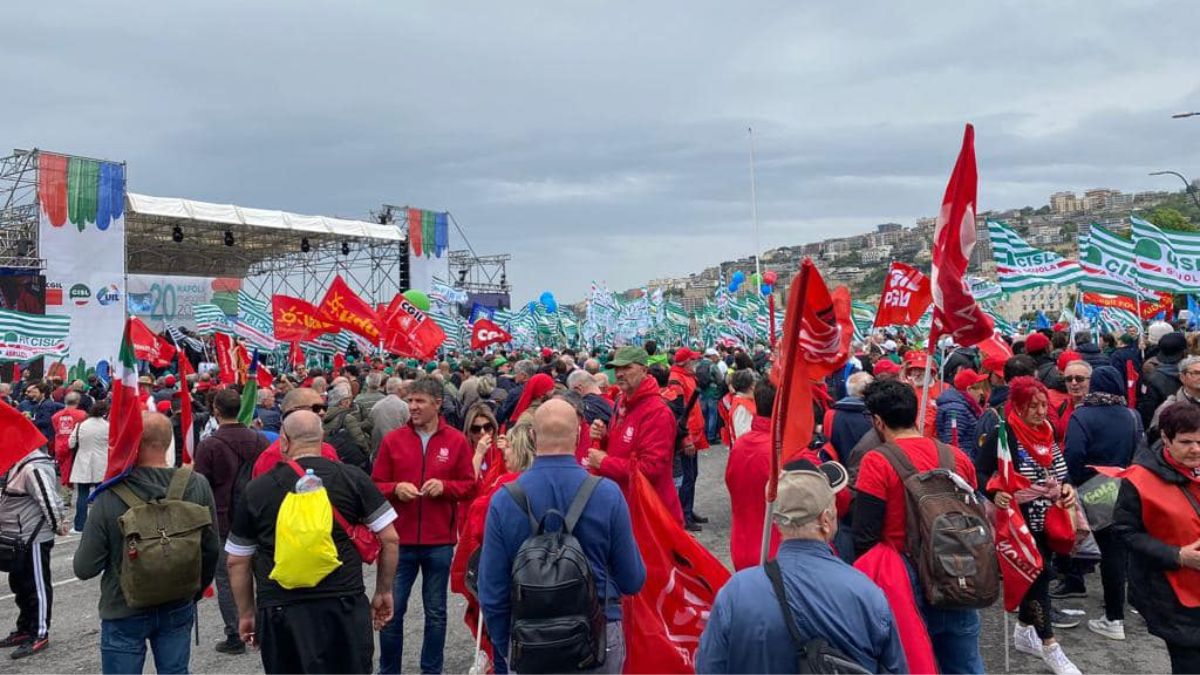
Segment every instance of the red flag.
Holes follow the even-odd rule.
[[[472,328],[471,349],[482,349],[493,344],[510,342],[513,338],[511,334],[505,331],[498,325],[489,319],[481,318],[476,321]]]
[[[335,376],[340,375],[346,364],[346,359],[345,355],[341,353],[338,353],[333,356],[332,370]]]
[[[129,322],[129,333],[135,357],[139,359],[148,361],[153,367],[160,368],[167,366],[174,358],[176,350],[172,344],[155,333],[143,322],[138,317],[130,317]]]
[[[319,318],[328,323],[349,330],[370,340],[373,344],[379,341],[381,333],[381,320],[374,308],[351,289],[339,275],[334,280],[327,291],[318,309]]]
[[[98,490],[117,480],[123,478],[136,462],[142,434],[142,414],[145,410],[140,399],[138,387],[138,376],[131,337],[131,326],[135,318],[127,322],[119,356],[120,366],[119,377],[114,379],[111,393],[110,424],[108,440],[108,459],[104,482]]]
[[[724,565],[678,524],[659,499],[653,487],[640,472],[634,471],[630,478],[628,500],[633,532],[646,568],[646,580],[640,593],[623,599],[624,624],[627,652],[624,673],[685,673],[694,671],[696,650],[717,593],[731,575]]]
[[[218,376],[221,383],[228,384],[233,384],[236,380],[237,369],[235,363],[232,338],[228,334],[217,332],[213,337],[218,369]]]
[[[181,450],[182,463],[191,465],[194,454],[194,433],[193,429],[194,423],[190,388],[188,377],[194,373],[192,366],[182,350],[177,353],[178,360],[180,411],[180,425],[183,442]]]
[[[6,474],[16,463],[36,448],[47,445],[47,439],[34,424],[13,406],[0,404],[0,434],[4,439],[4,443],[0,445],[0,475]]]
[[[874,325],[879,326],[901,325],[908,326],[916,325],[932,301],[930,282],[928,278],[915,268],[900,262],[892,262],[886,277]]]
[[[251,365],[251,356],[244,345],[239,342],[234,345],[233,353],[234,363],[237,375],[237,382],[243,385],[249,381],[249,372]]]
[[[1004,586],[1004,604],[1007,611],[1015,611],[1017,607],[1043,569],[1044,562],[1037,548],[1036,543],[1018,507],[1014,498],[1006,509],[996,509],[995,530],[997,553],[1002,566],[1002,579]],[[1013,495],[1017,490],[1030,487],[1030,481],[1016,471],[1008,441],[1007,427],[1002,419],[998,431],[997,470],[987,484],[987,491],[999,490]]]
[[[263,389],[271,389],[274,383],[274,376],[267,366],[259,363],[257,368],[256,381],[258,388]]]
[[[12,367],[12,378],[10,382],[14,384],[20,381],[21,377],[21,367],[19,362],[13,362]]]
[[[932,290],[934,309],[930,343],[935,345],[942,334],[951,334],[960,346],[971,346],[990,337],[994,332],[993,322],[976,302],[965,278],[966,269],[976,242],[975,215],[977,199],[977,177],[974,148],[974,127],[968,123],[965,129],[961,151],[950,178],[936,223],[932,254]]]
[[[811,440],[814,426],[811,381],[824,377],[846,362],[853,331],[850,316],[850,299],[848,291],[840,286],[832,296],[812,261],[806,258],[791,285],[779,355],[773,367],[772,376],[778,387],[772,418],[773,441],[771,480],[768,485],[768,501],[774,501],[780,465],[805,452]]]
[[[446,337],[444,331],[427,315],[401,294],[397,294],[393,299],[385,319],[384,342],[385,349],[390,352],[425,359],[432,358]]]
[[[1127,385],[1127,406],[1132,409],[1136,409],[1136,404],[1138,388],[1139,375],[1132,359],[1125,361]]]
[[[305,363],[305,357],[299,341],[293,340],[291,343],[289,350],[289,363],[295,368],[302,367]]]
[[[272,308],[275,339],[284,340],[312,340],[324,333],[336,331],[337,326],[320,319],[318,309],[310,303],[301,299],[279,294],[272,296]]]

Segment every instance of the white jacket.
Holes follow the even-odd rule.
[[[107,467],[109,422],[102,417],[88,417],[77,425],[69,440],[70,446],[76,450],[75,457],[70,476],[70,482],[74,484],[98,484],[103,482]]]

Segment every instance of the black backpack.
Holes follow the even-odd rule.
[[[370,459],[366,451],[355,441],[348,428],[343,423],[327,435],[326,441],[335,448],[339,459],[342,463],[355,466],[370,473]]]
[[[572,533],[588,501],[601,479],[595,476],[588,476],[577,492],[565,516],[555,509],[548,509],[540,520],[533,515],[527,495],[516,481],[508,483],[504,486],[516,504],[528,515],[532,534],[522,543],[513,561],[511,579],[511,626],[510,669],[522,673],[565,673],[589,670],[604,664],[606,652],[606,619],[603,606],[599,600],[591,566],[579,542]],[[557,515],[563,524],[558,531],[546,531],[545,520],[552,514]]]
[[[806,640],[800,635],[788,602],[780,568],[776,559],[765,562],[764,571],[772,586],[778,602],[796,654],[796,673],[821,673],[857,675],[871,672],[833,646],[823,637],[819,636]]]

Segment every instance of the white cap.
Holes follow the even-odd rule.
[[[1147,331],[1149,344],[1157,344],[1162,337],[1170,333],[1174,332],[1174,328],[1168,323],[1161,321],[1157,321],[1150,324]]]
[[[719,352],[714,348],[710,347],[704,351],[704,356],[719,356]]]
[[[898,347],[895,341],[889,339],[883,343],[883,348],[887,351],[896,351]]]

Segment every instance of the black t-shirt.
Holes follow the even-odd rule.
[[[274,566],[275,532],[278,513],[286,495],[293,490],[299,476],[290,465],[282,463],[249,483],[235,513],[226,549],[230,554],[253,555],[258,607],[271,607],[320,598],[339,597],[364,593],[362,560],[348,537],[335,519],[332,524],[332,537],[342,564],[312,588],[285,590],[269,577]],[[377,532],[392,522],[396,515],[390,504],[375,486],[368,475],[359,468],[335,462],[319,455],[297,459],[303,469],[311,469],[321,479],[333,506],[350,524],[364,523]]]

